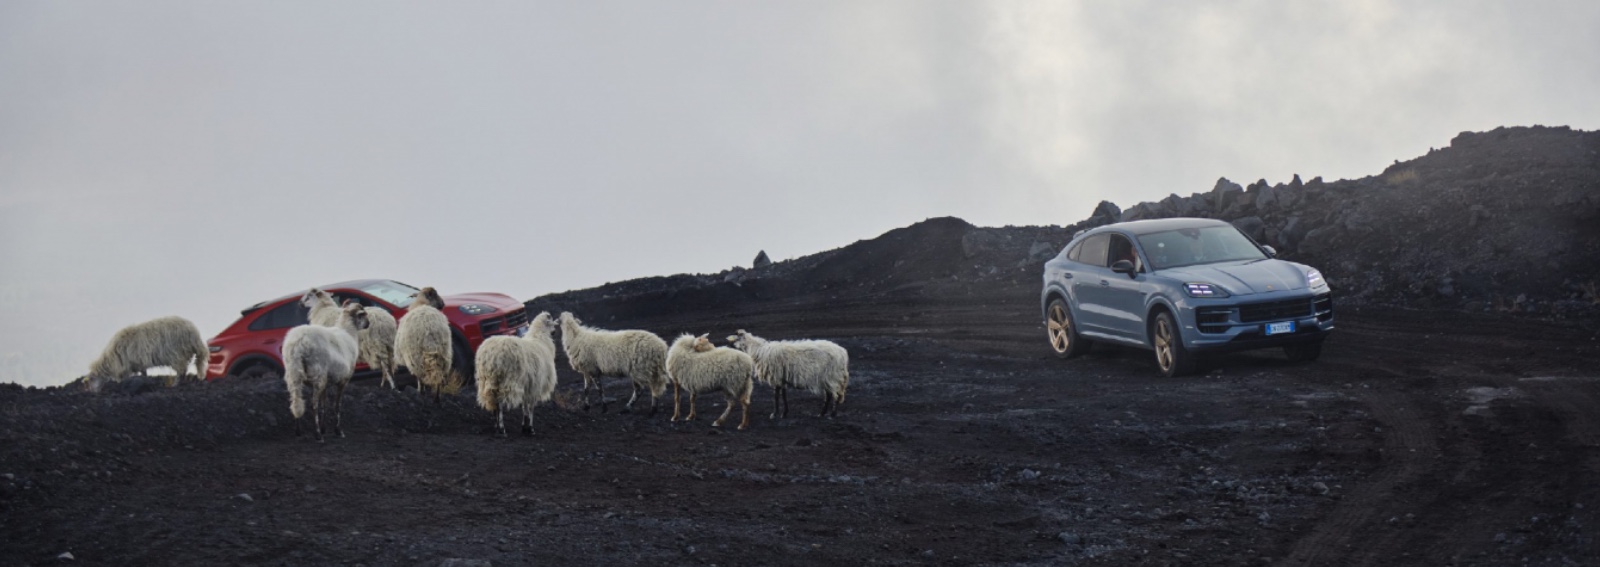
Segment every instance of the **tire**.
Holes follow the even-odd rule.
[[[259,362],[252,362],[236,373],[239,377],[246,380],[273,379],[281,378],[283,374],[283,370],[270,362]]]
[[[1196,368],[1196,356],[1188,351],[1182,342],[1181,331],[1173,315],[1166,311],[1160,311],[1151,325],[1151,337],[1158,365],[1163,376],[1168,377],[1184,376],[1193,373]]]
[[[1284,352],[1289,361],[1295,363],[1305,363],[1315,361],[1320,355],[1323,342],[1319,340],[1314,342],[1290,345],[1283,346]]]
[[[465,383],[470,383],[474,380],[475,374],[475,368],[473,364],[473,359],[466,346],[459,341],[453,341],[452,364],[453,371],[458,372],[462,375]]]
[[[1070,310],[1065,301],[1059,298],[1053,298],[1047,308],[1047,333],[1053,352],[1057,358],[1065,359],[1077,357],[1087,352],[1093,344],[1089,341],[1081,337],[1076,330],[1076,325],[1071,316]]]

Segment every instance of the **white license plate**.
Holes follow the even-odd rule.
[[[1273,335],[1291,333],[1295,331],[1295,321],[1288,321],[1286,322],[1271,323],[1266,325],[1265,332],[1266,335]]]

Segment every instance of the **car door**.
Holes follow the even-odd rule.
[[[1109,234],[1095,234],[1085,238],[1074,264],[1071,287],[1075,305],[1074,316],[1079,328],[1079,332],[1091,335],[1102,335],[1113,334],[1108,315],[1106,288],[1101,283],[1110,273],[1106,263]]]
[[[1146,322],[1144,316],[1146,276],[1143,272],[1143,264],[1131,239],[1121,234],[1111,234],[1108,244],[1108,264],[1120,260],[1128,260],[1133,263],[1136,271],[1132,275],[1113,272],[1107,267],[1105,278],[1098,282],[1102,289],[1102,300],[1108,331],[1116,335],[1133,341],[1144,342]]]

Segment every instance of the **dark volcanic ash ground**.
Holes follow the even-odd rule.
[[[1455,299],[1404,283],[1411,273],[1359,258],[1392,238],[1389,217],[1377,210],[1367,236],[1345,227],[1324,263],[1351,262],[1378,275],[1349,285],[1354,301],[1339,306],[1339,328],[1316,363],[1292,366],[1275,350],[1228,356],[1203,376],[1160,379],[1149,352],[1103,347],[1078,360],[1050,356],[1038,308],[1038,265],[1082,226],[979,229],[957,219],[934,219],[837,250],[752,270],[646,279],[533,299],[530,308],[575,311],[595,326],[725,335],[741,327],[771,338],[827,337],[851,350],[850,394],[837,420],[814,417],[821,399],[796,393],[788,419],[770,420],[771,391],[758,387],[750,430],[712,429],[721,397],[702,396],[698,422],[669,424],[670,407],[653,417],[572,408],[579,380],[561,361],[560,403],[538,409],[535,438],[493,439],[490,419],[465,392],[438,406],[364,378],[351,386],[345,406],[346,439],[294,438],[282,382],[233,379],[165,388],[136,379],[97,395],[68,388],[0,390],[0,564],[515,565],[519,564],[786,565],[836,564],[1067,565],[1600,565],[1600,333],[1580,268],[1569,282],[1501,277],[1482,300],[1466,285]],[[1432,196],[1425,167],[1413,187],[1384,197],[1447,216],[1472,204]],[[1594,159],[1587,168],[1562,166],[1580,203],[1594,203]],[[1524,232],[1485,233],[1488,254],[1516,255]],[[1593,134],[1520,128],[1506,139],[1545,134],[1593,147]],[[1548,260],[1564,267],[1592,260],[1592,250],[1569,250]],[[1555,235],[1586,243],[1593,229],[1570,229]],[[606,390],[614,400],[628,391],[622,380],[610,380]],[[1317,263],[1317,256],[1296,247],[1285,255]],[[1256,209],[1266,226],[1287,221]],[[1526,297],[1498,305],[1493,294]],[[1509,176],[1490,162],[1482,171]]]

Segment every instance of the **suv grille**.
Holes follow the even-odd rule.
[[[1220,333],[1228,330],[1231,308],[1220,307],[1199,308],[1196,315],[1198,329],[1203,333]]]
[[[528,323],[529,319],[525,308],[520,308],[510,313],[506,318],[506,327],[514,329]]]
[[[1330,294],[1324,293],[1313,298],[1313,310],[1319,322],[1327,322],[1333,318],[1333,301]]]
[[[1312,314],[1312,299],[1301,298],[1297,299],[1263,303],[1249,304],[1239,306],[1240,321],[1244,323],[1259,322],[1304,317]],[[1330,300],[1330,317],[1331,315],[1331,297]]]

